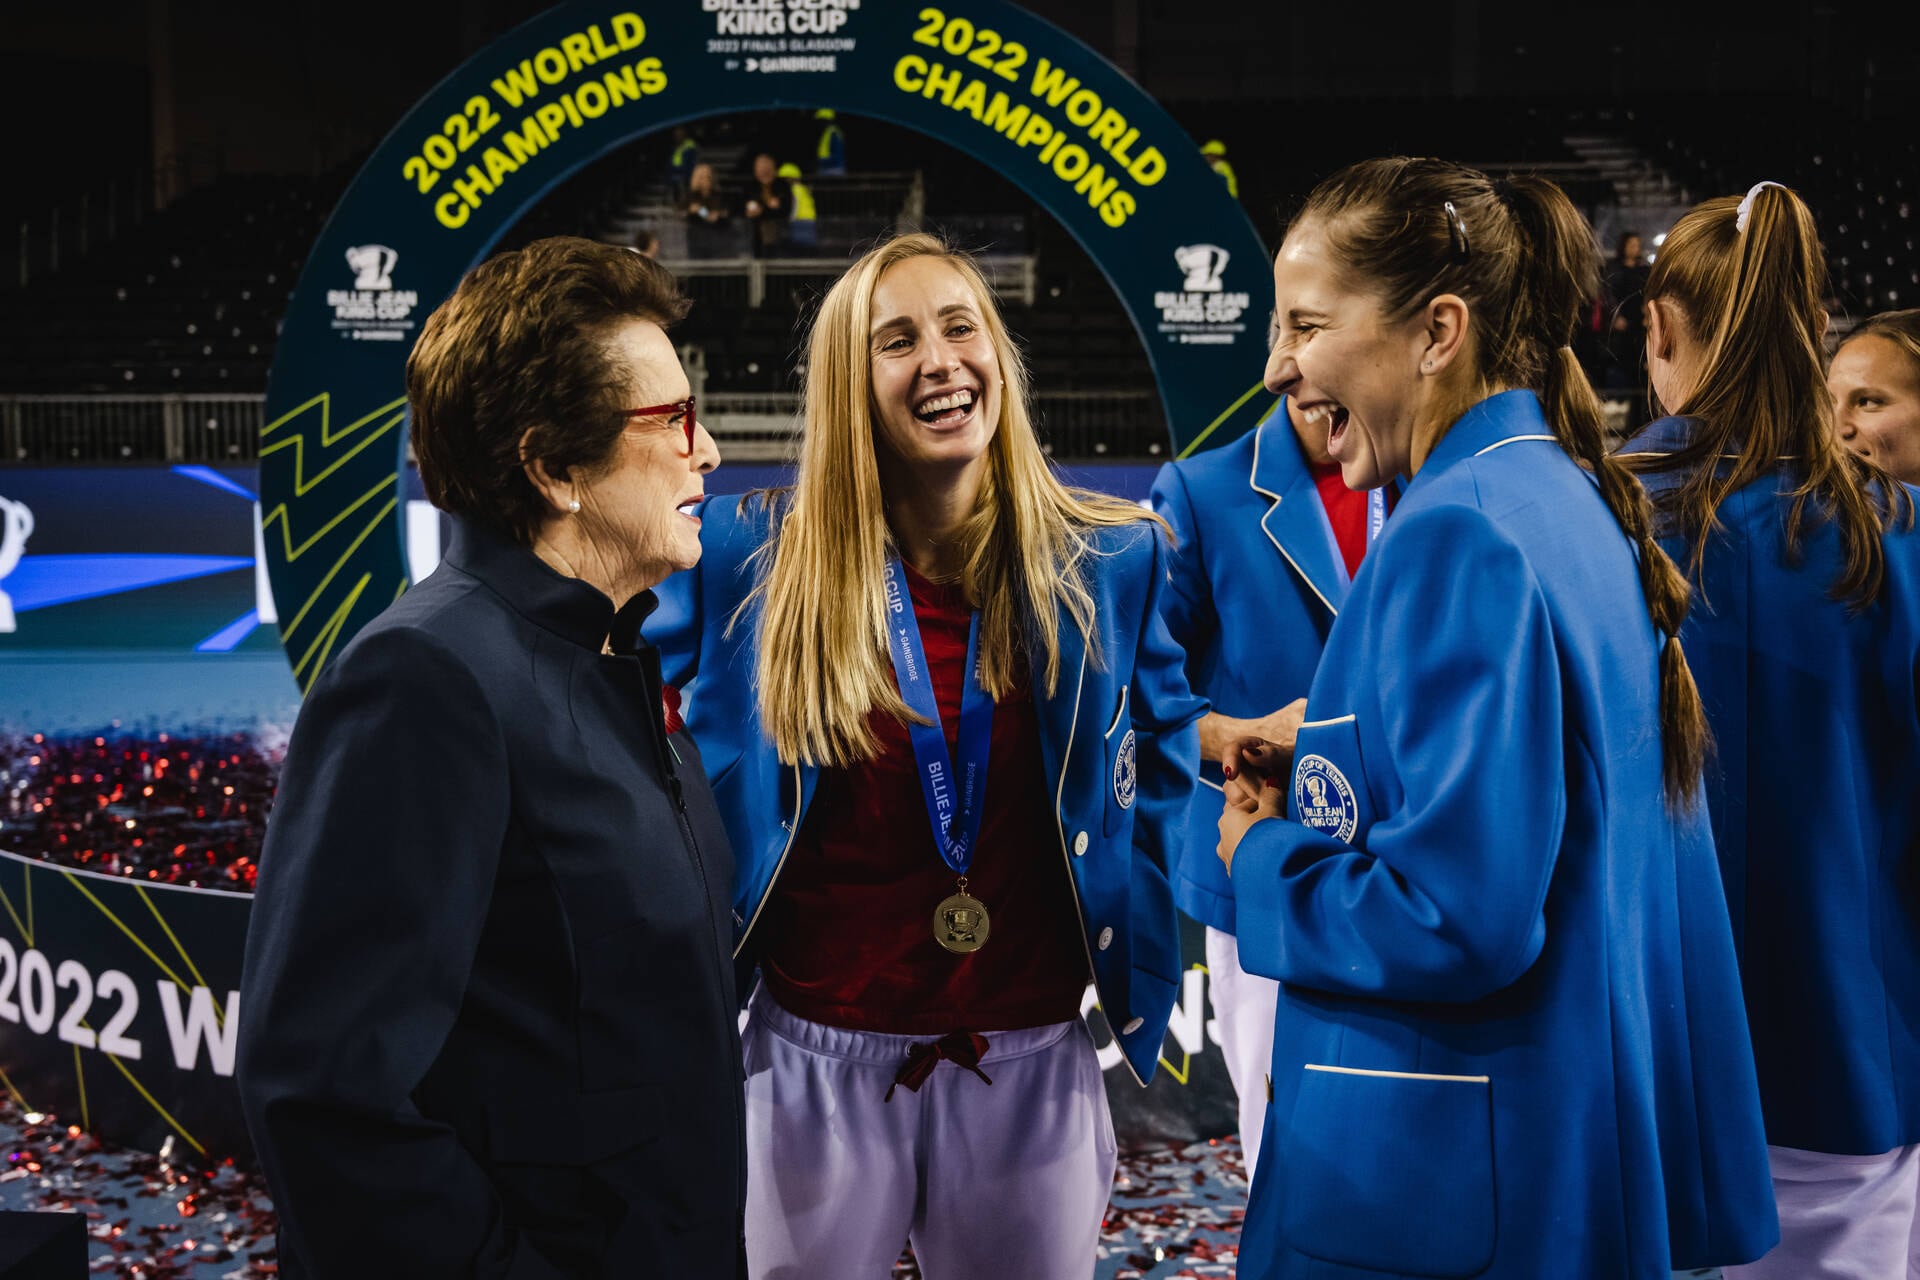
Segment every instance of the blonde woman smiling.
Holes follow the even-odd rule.
[[[739,858],[734,894],[741,947],[762,970],[746,1034],[749,1174],[748,1251],[751,1274],[883,1278],[909,1236],[928,1276],[958,1275],[990,1256],[997,1276],[1090,1277],[1116,1155],[1100,1070],[1078,1010],[1090,974],[1133,1074],[1153,1074],[1180,967],[1167,865],[1186,822],[1201,711],[1156,606],[1166,575],[1163,525],[1133,504],[1062,486],[1041,454],[1026,406],[1026,374],[978,267],[931,236],[907,235],[871,250],[828,293],[812,330],[799,477],[793,489],[704,504],[702,565],[664,586],[666,677],[683,688]]]

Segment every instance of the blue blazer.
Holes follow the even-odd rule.
[[[1456,422],[1414,478],[1349,595],[1313,684],[1290,789],[1290,819],[1256,822],[1239,847],[1233,869],[1243,966],[1281,981],[1264,1158],[1252,1189],[1240,1256],[1242,1276],[1382,1280],[1383,1275],[1526,1280],[1668,1276],[1670,1269],[1755,1259],[1777,1240],[1776,1217],[1732,942],[1706,813],[1671,814],[1663,801],[1658,679],[1660,644],[1644,608],[1633,553],[1588,475],[1559,447],[1533,393],[1517,390],[1485,399]]]
[[[1177,921],[1167,875],[1184,837],[1198,751],[1196,723],[1206,706],[1189,692],[1178,651],[1159,617],[1158,601],[1166,575],[1163,541],[1152,525],[1095,530],[1097,552],[1084,562],[1100,630],[1101,665],[1090,662],[1078,629],[1064,612],[1060,616],[1061,674],[1056,694],[1046,698],[1038,664],[1033,683],[1043,758],[1054,794],[1061,857],[1075,887],[1091,969],[1106,1016],[1136,1078],[1143,1083],[1153,1075],[1181,973]],[[729,623],[755,583],[748,559],[770,537],[773,503],[751,496],[713,499],[701,506],[703,556],[697,568],[675,575],[659,588],[662,604],[647,630],[662,652],[665,678],[682,689],[687,722],[700,741],[735,854],[736,954],[744,947],[811,801],[818,769],[782,763],[760,723],[753,679],[758,621],[751,615],[729,631]]]
[[[1835,526],[1809,522],[1795,558],[1786,553],[1785,520],[1798,477],[1783,470],[1748,483],[1722,504],[1683,639],[1718,745],[1717,761],[1709,768],[1708,797],[1741,963],[1769,1142],[1782,1146],[1840,1154],[1876,1154],[1920,1141],[1920,717],[1915,674],[1920,670],[1920,534],[1908,529],[1885,534],[1886,580],[1880,601],[1858,615],[1827,595],[1845,560]],[[1690,424],[1670,417],[1651,424],[1631,449],[1668,453],[1685,443]],[[1675,473],[1649,473],[1647,487],[1658,494],[1678,484]],[[1668,549],[1685,566],[1691,549],[1676,537]]]
[[[1227,445],[1162,467],[1152,487],[1151,504],[1172,526],[1177,536],[1169,588],[1162,596],[1161,612],[1175,641],[1185,650],[1187,682],[1218,711],[1234,717],[1259,717],[1306,695],[1348,584],[1344,561],[1282,401],[1254,431]],[[1235,931],[1234,894],[1226,869],[1216,854],[1222,776],[1217,762],[1201,761],[1198,780],[1207,787],[1191,809],[1189,832],[1173,878],[1176,905],[1193,919],[1229,934]]]

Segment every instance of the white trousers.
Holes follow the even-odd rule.
[[[1781,1243],[1756,1263],[1722,1268],[1728,1280],[1920,1280],[1920,1145],[1911,1145],[1877,1156],[1836,1155],[1769,1146],[1768,1153],[1781,1224]]]
[[[912,1045],[936,1039],[843,1030],[803,1020],[780,1008],[762,989],[753,996],[745,1034],[748,1179],[746,1235],[750,1275],[756,1280],[884,1280],[909,1239],[926,1280],[1090,1280],[1118,1155],[1096,1051],[1082,1021],[985,1035],[990,1043],[979,1065],[992,1084],[950,1061],[940,1061],[916,1093],[903,1085],[885,1098]]]
[[[1266,1080],[1271,1064],[1279,984],[1274,980],[1246,973],[1240,966],[1236,937],[1209,926],[1206,930],[1205,951],[1208,968],[1210,998],[1230,1079],[1237,1093],[1241,1140],[1250,1187],[1260,1146],[1267,1099]]]

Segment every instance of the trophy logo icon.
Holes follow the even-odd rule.
[[[34,521],[31,511],[24,503],[0,497],[0,584],[15,569],[23,554],[26,542],[34,530]],[[16,618],[11,597],[0,586],[0,633],[13,633],[16,629]]]
[[[1184,290],[1190,292],[1220,292],[1222,288],[1221,277],[1231,255],[1219,246],[1204,243],[1177,247],[1173,255],[1177,265],[1185,273]]]
[[[344,257],[356,274],[354,286],[356,290],[386,291],[392,289],[391,272],[397,260],[397,251],[375,243],[347,248]]]

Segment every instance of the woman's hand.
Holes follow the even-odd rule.
[[[1293,745],[1291,740],[1283,744],[1258,737],[1239,737],[1228,743],[1222,753],[1223,788],[1229,804],[1256,801],[1267,786],[1284,788],[1290,778],[1293,762]]]
[[[1233,859],[1242,838],[1253,824],[1263,819],[1284,817],[1284,792],[1278,779],[1268,777],[1254,797],[1244,800],[1236,800],[1229,794],[1217,824],[1220,838],[1216,851],[1231,877]]]
[[[1249,736],[1264,739],[1290,751],[1305,714],[1306,698],[1300,698],[1264,716],[1248,719],[1232,717],[1216,712],[1209,712],[1199,723],[1202,759],[1223,761],[1227,747],[1235,740]]]

